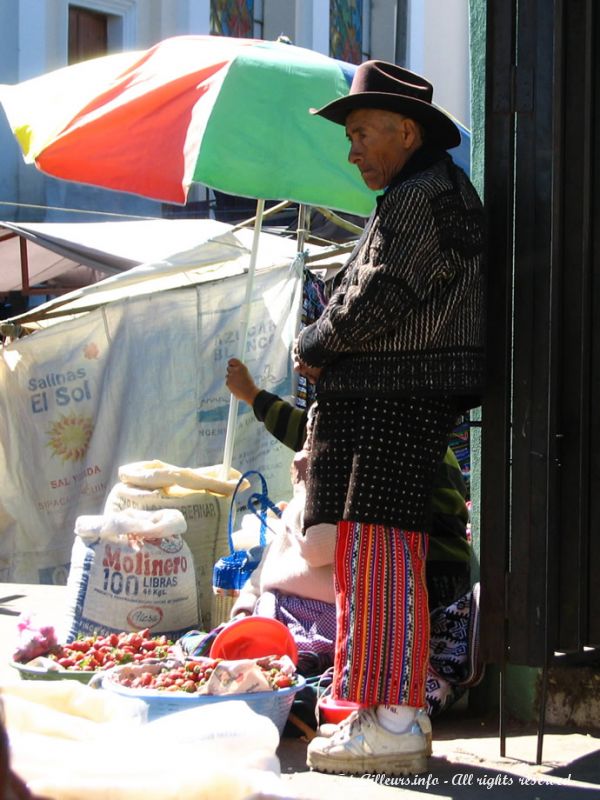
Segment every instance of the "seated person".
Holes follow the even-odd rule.
[[[293,497],[285,507],[280,520],[269,520],[275,535],[266,546],[259,564],[243,587],[231,610],[231,618],[251,614],[273,617],[286,624],[293,634],[299,653],[299,670],[303,675],[319,674],[332,664],[335,633],[335,596],[332,566],[337,526],[329,524],[316,525],[307,530],[306,535],[302,534],[302,520],[305,492],[303,477],[304,455],[302,451],[295,456],[292,466]]]

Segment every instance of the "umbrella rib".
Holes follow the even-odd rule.
[[[291,205],[291,201],[284,201],[264,211],[263,210],[262,219],[270,217]],[[235,232],[240,229],[255,224],[257,217],[256,215],[239,223],[232,228],[232,232]]]
[[[355,224],[339,216],[329,209],[326,209],[321,207],[317,207],[317,210],[327,219],[333,222],[338,226],[353,233],[361,234],[364,228]]]

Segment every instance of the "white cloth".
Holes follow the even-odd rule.
[[[303,535],[301,523],[304,505],[304,492],[298,490],[283,512],[277,533],[265,549],[259,565],[245,584],[231,611],[232,618],[240,613],[252,613],[260,595],[268,591],[277,590],[285,594],[299,596],[331,603],[335,603],[335,595],[332,566],[335,548],[336,526],[331,524],[322,524],[310,527]]]

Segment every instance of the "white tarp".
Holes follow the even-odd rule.
[[[179,250],[159,261],[144,263],[99,282],[70,292],[9,320],[30,328],[46,327],[68,315],[84,313],[100,305],[131,297],[156,293],[175,288],[222,279],[247,272],[249,268],[254,232],[247,228],[237,230],[224,223],[212,220],[195,220],[197,244],[190,249]],[[262,232],[259,239],[257,271],[290,262],[296,254],[296,242],[278,235]],[[328,248],[311,246],[311,254],[327,255]]]
[[[185,256],[138,268],[153,280],[133,284],[128,273],[88,288],[101,297],[104,283],[115,288],[115,281],[123,280],[123,295],[86,313],[14,341],[3,349],[0,361],[0,470],[3,477],[0,502],[5,518],[16,520],[0,536],[0,581],[57,582],[64,580],[72,546],[75,519],[80,515],[102,513],[106,496],[116,482],[119,465],[156,458],[175,465],[195,467],[221,463],[230,396],[224,384],[227,357],[240,354],[237,348],[246,287],[245,268],[248,250],[243,243],[224,245],[224,272],[220,273],[213,240],[198,248],[184,270]],[[292,395],[290,347],[296,332],[302,297],[302,269],[293,257],[293,242],[281,240],[281,251],[259,250],[245,359],[258,382],[283,396]],[[277,443],[244,407],[240,407],[232,466],[242,472],[251,468],[264,472],[273,499],[289,495],[290,451]],[[148,293],[159,273],[171,287],[177,274],[184,286]],[[204,280],[196,270],[203,262],[213,280],[195,285],[194,280]],[[236,268],[231,251],[237,246]],[[283,266],[264,267],[279,261]]]
[[[53,251],[30,241],[26,242],[26,258],[24,262],[21,247],[22,238],[16,231],[11,232],[4,224],[0,222],[0,293],[19,292],[26,286],[32,286],[43,283],[48,285],[57,284],[65,288],[81,286],[100,280],[113,272],[104,272],[82,264],[79,260],[68,259]],[[25,279],[22,277],[25,270]]]
[[[187,251],[195,247],[206,233],[207,220],[187,219],[144,219],[114,221],[62,223],[17,223],[0,220],[0,235],[12,232],[17,236],[0,241],[0,292],[19,291],[22,287],[20,237],[26,240],[29,285],[34,285],[68,275],[66,280],[61,280],[61,286],[83,286],[144,263],[155,263],[177,252]]]

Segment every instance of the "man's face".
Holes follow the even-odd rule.
[[[384,189],[402,168],[414,150],[416,126],[413,121],[396,113],[378,109],[357,109],[349,113],[346,119],[346,135],[350,142],[349,161],[357,166],[366,185],[373,190]]]

